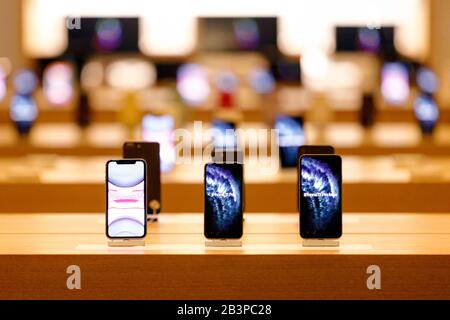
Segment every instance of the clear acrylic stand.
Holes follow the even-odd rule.
[[[340,243],[339,240],[335,239],[302,239],[302,245],[305,247],[339,247]]]
[[[109,239],[108,242],[108,246],[111,247],[126,247],[141,246],[146,246],[145,239],[140,239],[126,238],[124,239]]]
[[[158,222],[158,215],[157,211],[160,207],[160,203],[156,200],[152,200],[149,205],[153,213],[147,214],[147,221],[152,222]]]
[[[208,247],[242,247],[242,239],[206,239],[205,242],[205,246]]]

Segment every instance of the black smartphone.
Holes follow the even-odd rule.
[[[147,206],[149,214],[158,213],[161,211],[161,190],[160,155],[160,147],[158,142],[125,142],[123,145],[123,158],[126,159],[130,158],[134,159],[138,158],[146,160],[147,166],[147,182],[148,186],[147,193],[148,204]]]
[[[207,239],[238,239],[242,237],[243,233],[243,165],[239,163],[209,163],[205,165],[204,178],[204,234]]]
[[[146,221],[147,214],[146,171],[147,166],[145,160],[141,159],[128,159],[126,160],[109,160],[106,164],[106,234],[108,238],[116,239],[131,238],[144,238],[147,232]]]
[[[313,155],[309,154],[300,156],[299,167],[299,191],[300,213],[300,234],[302,238],[309,239],[336,239],[342,237],[342,161],[340,155]]]
[[[238,143],[236,133],[236,125],[234,122],[217,119],[212,121],[212,137],[214,148],[221,149],[233,149],[237,148]]]
[[[305,143],[305,137],[303,121],[303,117],[297,116],[293,116],[281,115],[276,118],[274,127],[278,130],[278,140],[280,164],[282,168],[295,168],[297,165],[297,161],[298,157],[299,147]]]

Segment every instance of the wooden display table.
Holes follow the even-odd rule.
[[[442,123],[436,130],[435,135],[426,141],[422,139],[418,126],[413,123],[381,123],[376,125],[371,132],[365,132],[360,125],[353,123],[334,123],[322,130],[307,123],[305,133],[308,144],[332,144],[336,149],[337,153],[345,155],[388,155],[400,153],[416,153],[441,156],[450,155],[450,125]],[[36,124],[27,141],[20,140],[11,124],[0,125],[0,154],[5,157],[13,157],[31,154],[39,154],[46,153],[62,155],[91,156],[120,155],[123,143],[128,140],[138,140],[142,138],[139,129],[130,135],[124,127],[116,123],[106,123],[91,125],[84,133],[73,123]],[[192,141],[203,149],[210,141],[208,134],[209,123],[202,123],[203,131],[193,136]],[[267,129],[267,126],[260,122],[242,124],[237,128],[245,130],[252,129]],[[271,145],[270,140],[264,140],[263,146],[270,150]],[[193,132],[193,124],[188,124],[185,128],[189,132]],[[246,153],[249,154],[250,147],[246,146]],[[189,146],[190,149],[195,150],[193,146]],[[260,151],[259,147],[252,149]]]
[[[0,299],[249,299],[423,299],[450,298],[450,214],[344,214],[344,234],[339,248],[303,248],[300,243],[297,214],[245,214],[243,246],[239,248],[206,248],[202,234],[203,222],[201,214],[181,214],[161,215],[158,223],[150,224],[146,247],[108,248],[104,234],[104,214],[1,214],[0,223]],[[69,290],[65,284],[69,276],[66,272],[69,266],[78,266],[80,270],[81,290]],[[379,266],[381,289],[368,290],[367,283],[369,266]]]

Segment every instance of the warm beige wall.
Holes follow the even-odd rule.
[[[25,61],[21,47],[22,47],[21,40],[21,0],[0,0],[0,57],[8,57],[11,61],[14,68],[16,68],[24,65]]]
[[[430,40],[431,44],[430,57],[429,61],[431,65],[437,72],[441,80],[440,92],[439,93],[438,98],[441,104],[447,107],[450,107],[450,0],[431,0],[431,29],[430,27],[431,36]]]

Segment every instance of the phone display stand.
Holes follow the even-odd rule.
[[[302,239],[302,246],[305,247],[338,247],[341,245],[340,244],[339,240],[333,239]]]
[[[145,246],[146,244],[144,239],[140,239],[127,238],[123,239],[109,239],[108,242],[108,247],[128,247],[141,246]]]
[[[206,239],[205,242],[205,246],[208,247],[242,247],[242,239]]]
[[[149,204],[149,208],[151,209],[151,214],[150,212],[147,216],[147,221],[152,222],[157,222],[158,220],[158,215],[157,210],[160,209],[160,205],[159,201],[155,200],[151,200]]]

